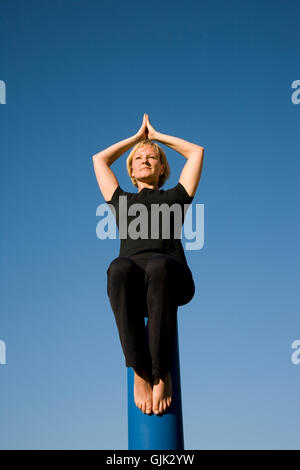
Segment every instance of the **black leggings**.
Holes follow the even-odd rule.
[[[171,370],[177,322],[177,312],[178,306],[187,304],[193,297],[195,292],[195,287],[192,274],[187,264],[172,256],[154,251],[149,251],[136,254],[129,257],[119,256],[112,261],[107,270],[107,291],[112,309],[114,314],[127,367],[144,367],[152,371],[152,375],[161,376]],[[146,333],[146,329],[144,317],[148,317],[148,340]]]

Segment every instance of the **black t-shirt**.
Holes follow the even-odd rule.
[[[167,190],[144,188],[139,193],[131,193],[125,191],[118,185],[110,201],[104,201],[110,206],[114,207],[113,213],[116,217],[116,221],[120,237],[120,245],[119,256],[130,256],[137,253],[151,250],[168,254],[176,257],[183,262],[187,264],[186,259],[182,245],[180,235],[186,212],[194,197],[189,195],[183,185],[179,181],[176,186]],[[161,206],[166,212],[159,214],[159,207],[162,203],[168,206]],[[141,206],[137,206],[130,209],[133,204],[141,204]],[[156,231],[156,235],[151,232],[152,227]],[[168,221],[169,231],[166,227],[167,218]],[[121,203],[120,196],[127,196],[123,198]],[[119,208],[119,203],[123,204]],[[122,225],[120,230],[120,221]]]

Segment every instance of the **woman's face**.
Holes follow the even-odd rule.
[[[157,186],[159,177],[164,171],[164,165],[162,165],[155,149],[149,146],[145,146],[137,149],[133,157],[132,162],[132,167],[131,171],[132,175],[136,178],[137,182],[139,181],[144,182]]]

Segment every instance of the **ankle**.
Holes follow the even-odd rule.
[[[154,378],[154,383],[157,384],[161,382],[159,381],[166,382],[170,377],[171,379],[171,375],[170,372],[164,372],[166,373],[162,373],[158,375],[155,375]]]
[[[135,376],[136,376],[144,380],[150,381],[150,374],[148,370],[142,367],[133,367],[133,372],[134,370]]]

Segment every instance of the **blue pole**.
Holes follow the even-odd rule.
[[[127,368],[128,400],[128,450],[184,450],[182,407],[180,377],[179,351],[178,340],[178,323],[176,326],[175,345],[171,371],[172,385],[172,401],[170,406],[165,413],[158,415],[152,413],[149,415],[143,413],[134,403],[134,370],[130,367]],[[148,335],[148,324],[146,327]]]

